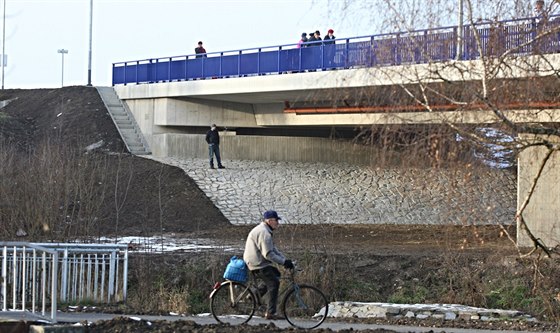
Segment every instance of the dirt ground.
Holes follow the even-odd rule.
[[[105,154],[112,170],[117,170],[124,162],[132,172],[131,185],[125,204],[119,212],[119,227],[115,228],[115,210],[111,206],[112,197],[108,197],[104,215],[99,219],[95,228],[95,236],[173,234],[184,237],[210,238],[227,243],[241,244],[251,226],[237,227],[230,225],[227,220],[196,185],[182,170],[128,154],[95,88],[78,86],[58,89],[0,90],[0,101],[12,100],[9,104],[0,110],[0,138],[6,144],[16,148],[23,153],[31,151],[46,139],[54,137],[61,138],[61,142],[85,149],[89,145],[103,140],[103,146],[96,150],[94,154]],[[515,257],[517,253],[506,233],[515,238],[515,228],[511,226],[504,229],[497,227],[441,227],[429,225],[403,226],[387,225],[369,226],[283,225],[275,235],[279,246],[296,257],[311,249],[344,258],[355,267],[356,275],[375,277],[375,282],[388,284],[386,290],[391,288],[399,274],[424,274],[432,268],[426,263],[442,261],[442,256],[452,253],[485,262],[490,258]],[[184,322],[180,323],[153,323],[149,330],[160,332],[186,331],[196,332],[279,332],[273,326],[239,330],[220,327],[197,327],[195,323]],[[138,330],[135,325],[143,325],[122,318],[106,323],[98,323],[90,328],[90,332],[118,332]],[[7,230],[1,237],[7,240],[24,240]],[[502,324],[507,329],[528,329],[526,324]],[[489,325],[482,323],[460,323],[468,327]],[[166,203],[162,210],[159,197],[164,197]],[[195,260],[199,254],[190,254],[188,260]],[[499,325],[492,323],[494,329]]]

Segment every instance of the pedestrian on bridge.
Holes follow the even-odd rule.
[[[310,42],[315,42],[315,43],[312,43],[308,46],[319,46],[322,44],[317,42],[322,41],[322,39],[320,36],[320,31],[318,30],[313,33],[312,32],[312,37],[311,37],[307,40]]]
[[[220,151],[219,147],[220,141],[219,133],[216,124],[212,124],[210,130],[206,133],[206,137],[205,139],[209,146],[209,158],[210,168],[214,170],[214,161],[213,157],[216,156],[217,164],[219,169],[225,169],[221,162]]]
[[[336,37],[334,35],[334,31],[333,29],[329,29],[327,35],[324,37],[323,42],[324,46],[325,44],[324,51],[324,60],[325,66],[330,66],[334,63],[335,53],[335,46],[326,46],[329,45],[334,45]],[[334,68],[329,68],[332,70],[337,69],[333,67]]]
[[[198,47],[195,48],[196,58],[205,58],[207,57],[206,53],[207,53],[204,47],[203,46],[203,42],[201,41],[198,42]]]
[[[297,48],[305,47],[308,45],[304,45],[307,43],[308,40],[307,35],[305,32],[301,34],[301,38],[298,42],[297,44]]]
[[[309,35],[308,41],[309,43],[317,41],[317,39],[315,37],[315,32],[310,32]],[[307,46],[314,46],[314,44],[310,44]]]
[[[329,29],[328,32],[328,34],[324,37],[323,42],[324,40],[324,44],[334,44],[335,42],[336,37],[334,35],[334,31],[333,29]]]

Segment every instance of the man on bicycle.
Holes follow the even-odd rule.
[[[275,246],[273,242],[273,231],[278,228],[280,218],[275,210],[269,210],[263,213],[264,220],[258,225],[251,230],[247,237],[244,254],[244,260],[254,277],[263,281],[267,288],[265,299],[267,306],[265,317],[267,319],[281,319],[276,313],[281,274],[278,269],[274,266],[274,263],[281,265],[288,269],[294,269],[292,261],[286,258]]]

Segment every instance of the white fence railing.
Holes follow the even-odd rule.
[[[105,244],[41,243],[0,242],[0,247],[2,251],[2,274],[1,299],[2,311],[27,311],[46,317],[47,309],[50,309],[50,320],[56,322],[57,301],[69,304],[92,303],[108,303],[126,301],[128,261],[127,245]]]

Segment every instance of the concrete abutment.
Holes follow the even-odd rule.
[[[547,247],[554,247],[560,244],[560,150],[560,137],[554,136],[538,136],[522,135],[522,138],[536,144],[546,141],[552,144],[552,149],[542,145],[533,146],[524,150],[519,154],[518,167],[518,193],[517,204],[519,209],[525,206],[522,213],[523,218],[528,228],[533,234],[538,239]],[[522,224],[518,222],[517,227],[517,242],[519,246],[529,247],[534,245]]]

